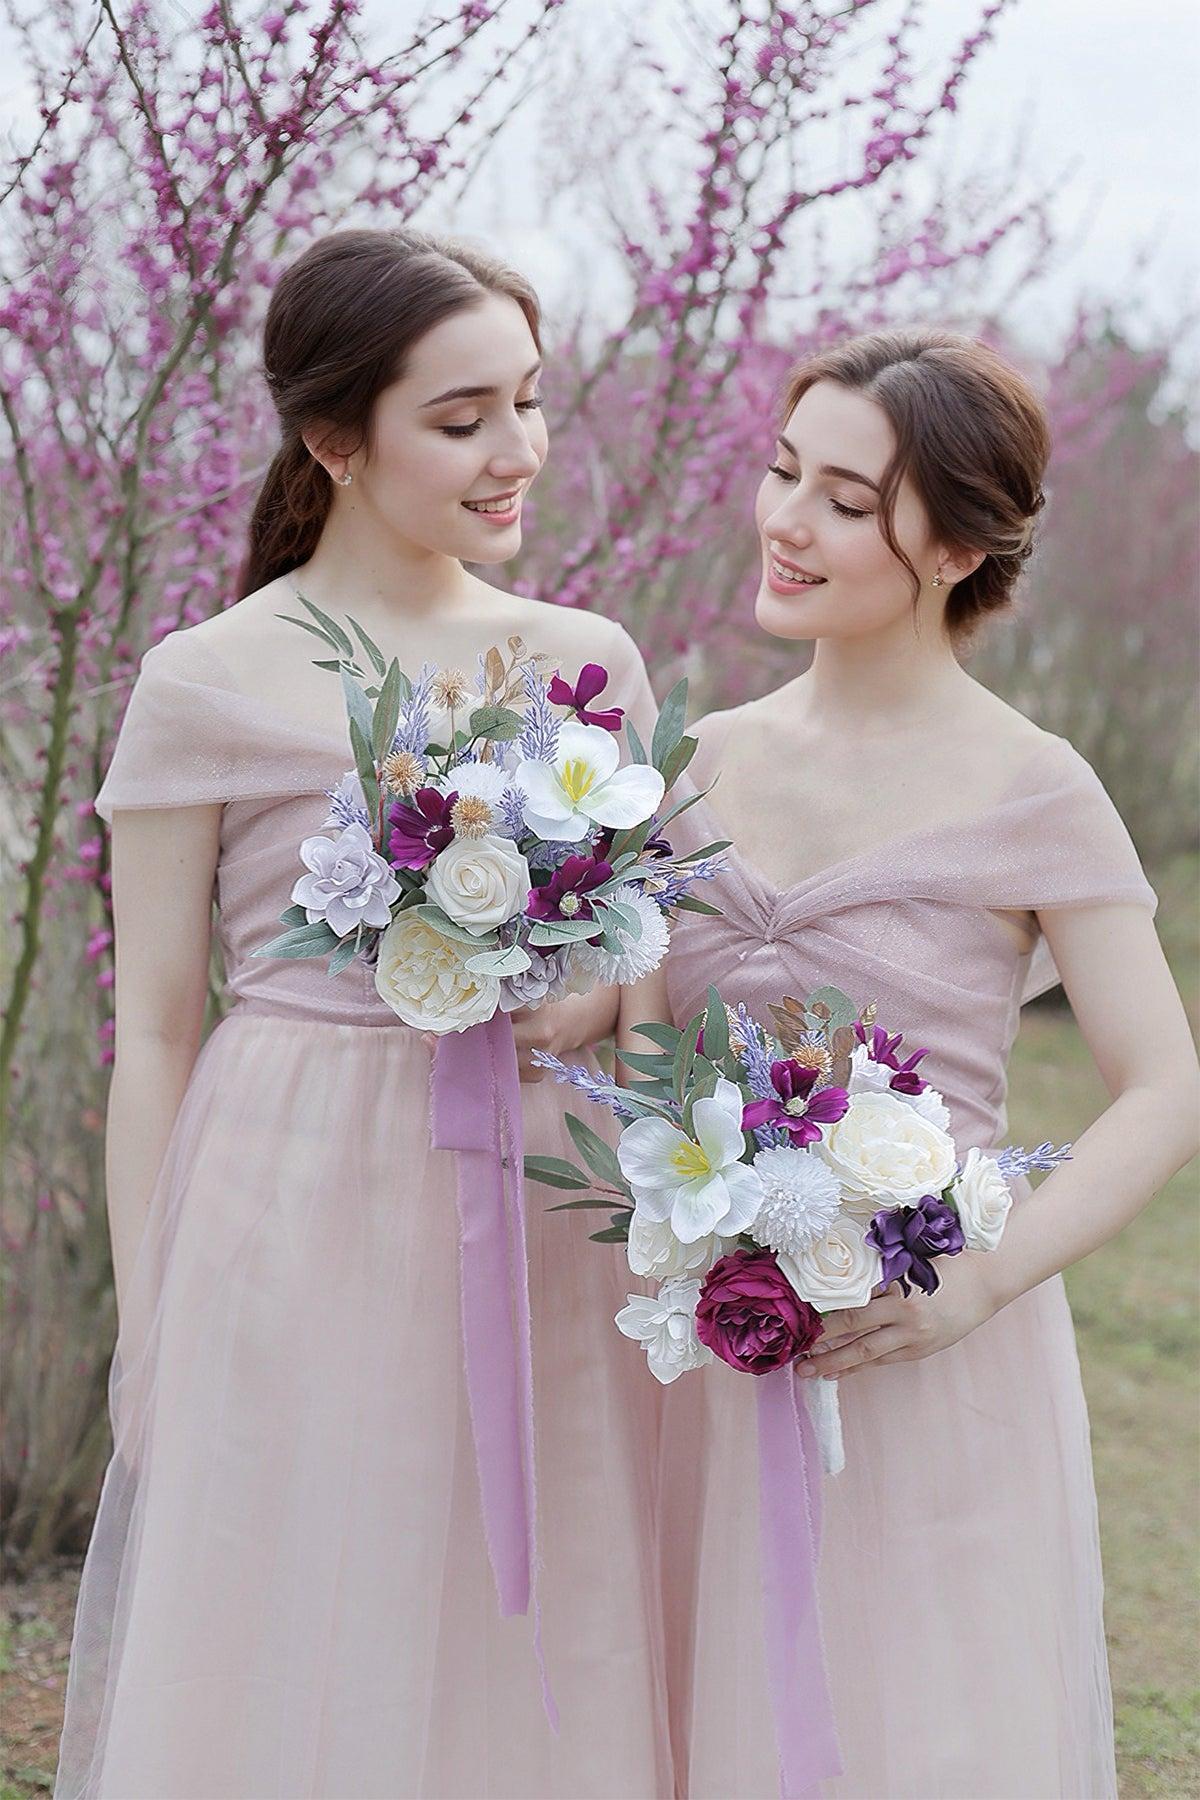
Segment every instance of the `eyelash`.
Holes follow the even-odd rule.
[[[456,438],[463,438],[472,436],[479,430],[483,421],[477,420],[470,424],[461,426],[455,425],[440,427],[444,434]],[[521,411],[537,410],[541,408],[542,402],[541,396],[535,396],[526,400],[516,402],[516,410]]]
[[[830,504],[835,512],[842,517],[850,519],[860,519],[869,516],[867,509],[855,509],[846,506],[831,497]],[[776,463],[770,463],[767,470],[782,480],[789,482],[794,482],[799,478]]]

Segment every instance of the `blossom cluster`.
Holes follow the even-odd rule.
[[[294,884],[282,934],[255,952],[262,957],[328,957],[331,976],[359,957],[373,969],[377,992],[404,1023],[436,1035],[465,1031],[494,1017],[604,984],[633,983],[659,966],[669,945],[669,914],[689,901],[689,885],[709,874],[723,843],[675,860],[659,816],[669,786],[687,766],[696,744],[683,733],[686,684],[667,696],[647,760],[635,732],[628,733],[632,760],[622,763],[618,739],[625,725],[622,707],[592,707],[610,681],[604,666],[588,663],[573,682],[541,672],[544,658],[511,639],[508,659],[496,648],[484,656],[473,684],[462,671],[425,668],[414,685],[351,620],[378,680],[367,689],[349,637],[328,615],[304,601],[316,631],[335,653],[347,701],[355,766],[331,792],[323,829],[299,845],[305,872]],[[510,704],[524,695],[524,713]]]
[[[610,1228],[594,1237],[625,1242],[630,1271],[657,1284],[654,1294],[630,1295],[615,1323],[646,1350],[650,1372],[664,1385],[716,1359],[758,1375],[791,1363],[818,1339],[826,1314],[863,1305],[891,1283],[931,1295],[939,1287],[938,1258],[999,1245],[1013,1200],[1008,1175],[1030,1165],[1023,1151],[993,1158],[974,1146],[958,1156],[944,1099],[918,1070],[929,1051],[903,1052],[902,1036],[888,1033],[835,988],[823,988],[803,1003],[790,998],[773,1010],[781,1036],[774,1038],[742,1008],[730,1012],[711,988],[706,1009],[681,1030],[658,1024],[640,1028],[656,1048],[622,1057],[643,1078],[618,1091],[627,1115],[610,1170],[609,1199],[567,1201],[567,1207],[617,1205]],[[574,1180],[532,1158],[528,1173],[555,1186],[588,1186],[581,1171]],[[1039,1147],[1040,1166],[1067,1153]],[[603,1091],[588,1096],[612,1106]]]

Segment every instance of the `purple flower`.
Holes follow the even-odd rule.
[[[553,677],[548,687],[548,698],[553,704],[571,709],[581,723],[600,727],[613,732],[620,732],[624,711],[619,707],[601,711],[590,711],[587,704],[606,687],[609,678],[607,670],[597,663],[588,663],[583,667],[573,689],[559,673]]]
[[[898,1281],[905,1296],[910,1292],[909,1279],[927,1294],[935,1292],[940,1282],[931,1260],[934,1256],[959,1254],[964,1248],[964,1235],[956,1212],[952,1207],[934,1196],[926,1195],[914,1205],[876,1211],[866,1235],[868,1243],[880,1251],[882,1259],[882,1282]]]
[[[831,1086],[814,1092],[818,1076],[818,1071],[794,1060],[776,1061],[771,1063],[772,1094],[747,1104],[743,1112],[742,1123],[744,1130],[775,1124],[786,1130],[797,1147],[805,1147],[821,1138],[820,1125],[836,1123],[846,1114],[850,1097],[845,1089]]]
[[[897,1060],[897,1054],[903,1041],[902,1034],[889,1035],[878,1025],[873,1026],[869,1036],[862,1022],[856,1022],[854,1029],[860,1043],[866,1047],[871,1060],[896,1071],[889,1084],[892,1089],[905,1095],[916,1096],[925,1091],[929,1084],[915,1073],[917,1063],[928,1054],[928,1049],[921,1049],[913,1053],[902,1063]]]
[[[819,1314],[795,1292],[770,1250],[736,1251],[719,1259],[707,1273],[696,1309],[696,1330],[699,1341],[735,1369],[761,1375],[789,1363],[812,1347],[824,1330]]]
[[[593,904],[585,897],[590,891],[611,879],[613,871],[609,863],[589,857],[572,855],[565,860],[546,883],[530,891],[526,912],[530,918],[546,921],[590,920],[594,917]]]
[[[340,938],[364,925],[381,928],[391,924],[391,903],[400,895],[399,885],[384,859],[376,853],[369,833],[357,823],[350,823],[336,840],[314,835],[300,844],[300,858],[310,872],[295,883],[291,895],[292,902],[305,907],[309,924],[324,920]]]
[[[435,788],[425,787],[416,791],[413,806],[397,800],[389,809],[388,822],[391,828],[388,847],[392,866],[396,868],[419,869],[427,867],[452,840],[454,835],[449,816],[458,797],[457,792],[444,795]]]
[[[658,859],[670,859],[673,853],[671,843],[656,831],[653,831],[644,844],[640,854]],[[605,829],[599,833],[595,841],[595,853],[598,857],[608,858],[617,832],[612,829]]]

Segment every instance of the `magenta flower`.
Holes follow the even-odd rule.
[[[719,1259],[708,1272],[696,1307],[696,1333],[699,1341],[733,1368],[759,1376],[788,1364],[811,1347],[824,1331],[819,1313],[796,1293],[770,1250],[736,1251]]]
[[[591,920],[594,916],[592,904],[586,897],[589,892],[611,879],[613,872],[610,863],[587,856],[568,856],[545,884],[530,891],[526,912],[530,918],[546,921]]]
[[[388,845],[390,862],[394,868],[421,869],[427,867],[455,837],[449,816],[458,797],[457,792],[444,795],[433,787],[424,787],[416,791],[413,806],[397,800],[389,809],[388,822],[391,828]]]
[[[547,691],[548,698],[553,704],[570,708],[581,723],[600,727],[613,732],[620,732],[624,711],[619,707],[601,711],[590,711],[587,704],[602,691],[609,679],[608,671],[599,664],[589,663],[583,667],[573,689],[558,673],[552,678]]]
[[[830,1086],[814,1092],[818,1076],[818,1071],[793,1060],[771,1062],[772,1094],[749,1103],[743,1111],[743,1130],[765,1125],[780,1126],[790,1133],[794,1146],[804,1147],[820,1139],[820,1125],[835,1123],[846,1114],[850,1097],[844,1088]]]
[[[914,1096],[924,1092],[929,1084],[915,1073],[916,1064],[930,1052],[924,1048],[913,1053],[902,1063],[897,1060],[897,1054],[903,1041],[902,1034],[889,1035],[878,1025],[871,1027],[870,1037],[862,1022],[856,1022],[854,1029],[860,1043],[866,1047],[871,1060],[896,1071],[888,1084],[892,1089],[905,1095]]]

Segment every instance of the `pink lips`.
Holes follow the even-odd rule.
[[[511,525],[519,519],[522,500],[522,491],[518,490],[511,497],[511,503],[505,510],[484,512],[478,510],[478,503],[462,503],[467,510],[472,512],[474,516],[493,526],[503,528]],[[492,500],[506,499],[510,496],[498,495],[493,497],[485,497]]]
[[[790,595],[806,591],[824,584],[825,579],[784,561],[768,549],[767,574],[767,585],[774,593]],[[786,576],[776,571],[787,570]]]

